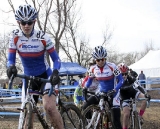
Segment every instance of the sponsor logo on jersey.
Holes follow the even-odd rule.
[[[48,47],[53,44],[52,43],[52,42],[49,43],[45,46]]]
[[[25,40],[21,39],[22,43],[23,41],[27,42],[29,40]]]
[[[32,39],[33,43],[34,42],[38,41],[38,39]]]
[[[38,48],[40,46],[36,45],[26,45],[26,43],[23,43],[19,45],[19,48]]]

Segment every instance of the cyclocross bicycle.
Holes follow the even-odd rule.
[[[101,92],[98,94],[100,98],[99,104],[97,105],[91,105],[84,110],[83,113],[84,120],[85,124],[84,122],[85,129],[115,129],[114,124],[111,118],[111,109],[112,101],[111,96],[114,92],[115,91],[111,91],[107,93]],[[95,93],[93,92],[87,91],[87,93],[89,93],[93,95],[95,95]]]
[[[142,129],[141,121],[140,118],[139,113],[137,109],[137,103],[138,101],[147,100],[147,107],[149,107],[150,99],[148,98],[142,98],[134,99],[136,98],[133,99],[131,98],[129,99],[121,101],[124,102],[129,103],[129,106],[131,110],[130,113],[130,114],[129,129]]]
[[[50,82],[50,80],[49,79],[45,79],[37,77],[24,75],[18,74],[17,73],[16,77],[20,77],[21,78],[26,79],[29,81],[27,89],[25,101],[23,102],[22,103],[21,108],[17,109],[21,111],[20,114],[18,129],[23,129],[25,124],[26,126],[26,128],[29,129],[31,128],[32,116],[32,115],[34,112],[37,116],[40,122],[44,129],[49,129],[53,128],[52,126],[48,124],[46,120],[45,121],[44,113],[40,111],[39,107],[36,104],[33,98],[33,94],[34,95],[42,96],[42,93],[38,91],[32,91],[31,88],[31,82],[34,81],[46,82]],[[73,104],[64,104],[61,100],[59,96],[58,98],[58,108],[62,117],[65,129],[83,129],[83,121],[81,113],[79,109]],[[8,85],[11,85],[13,80],[14,76],[12,76],[9,82],[11,83]],[[49,96],[50,95],[52,94],[54,89],[53,90],[53,86],[49,92]]]

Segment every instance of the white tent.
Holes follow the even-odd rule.
[[[129,66],[129,68],[130,68],[137,72],[137,74],[140,74],[140,71],[143,71],[147,78],[148,77],[160,77],[160,50],[150,50],[144,57],[135,63]]]

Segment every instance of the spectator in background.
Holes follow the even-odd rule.
[[[5,85],[5,89],[8,89],[8,82],[6,82]]]
[[[138,75],[136,72],[131,69],[130,70],[130,75],[136,79]]]
[[[138,79],[141,85],[145,88],[146,88],[145,82],[146,78],[145,74],[144,74],[142,70],[138,77]]]
[[[18,85],[18,88],[21,89],[22,89],[23,81],[22,83],[22,79]]]
[[[6,83],[3,84],[3,89],[6,89]]]
[[[82,77],[79,81],[78,85],[75,90],[74,93],[74,97],[73,97],[75,105],[80,108],[81,108],[81,103],[82,105],[84,100],[83,93],[83,89],[82,85],[83,79]]]
[[[74,85],[74,84],[76,81],[77,80],[72,77],[74,76],[71,76],[70,83],[70,85]]]

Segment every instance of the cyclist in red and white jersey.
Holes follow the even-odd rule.
[[[16,52],[18,53],[22,63],[24,74],[31,76],[41,77],[46,79],[50,77],[52,73],[52,71],[47,61],[46,56],[46,51],[48,52],[51,58],[54,63],[53,67],[56,72],[57,79],[56,81],[58,84],[59,80],[58,71],[60,68],[60,63],[61,65],[60,59],[55,49],[54,44],[51,40],[43,31],[35,30],[34,28],[36,21],[37,16],[38,18],[38,13],[35,8],[34,8],[29,5],[22,5],[24,6],[19,6],[19,7],[15,12],[15,18],[17,22],[21,29],[17,29],[12,32],[9,43],[9,50],[7,66],[7,74],[9,78],[10,78],[12,74],[16,75],[17,74],[16,63]],[[54,94],[50,96],[48,96],[49,88],[50,90],[51,84],[47,82],[43,89],[43,105],[46,111],[49,115],[51,119],[51,122],[54,128],[55,129],[63,129],[63,122],[61,117],[57,109],[56,108],[56,98]],[[41,83],[35,82],[32,85],[32,90],[40,90]],[[25,80],[22,90],[22,101],[24,100],[27,81]],[[35,101],[38,102],[38,97],[34,96]]]
[[[114,96],[112,108],[113,121],[116,127],[116,129],[122,129],[120,119],[120,104],[118,94],[117,94],[119,90],[123,83],[123,78],[120,71],[114,63],[106,62],[107,52],[105,48],[101,46],[96,46],[98,47],[95,47],[92,53],[92,56],[96,62],[96,65],[91,66],[90,70],[89,77],[86,84],[86,88],[84,88],[84,93],[87,87],[88,89],[92,83],[93,79],[95,78],[98,80],[99,84],[99,91],[107,93],[108,91],[113,90],[116,92]],[[97,98],[93,96],[93,97],[88,100],[88,104],[97,104],[99,103],[99,99],[97,96]]]

